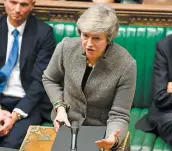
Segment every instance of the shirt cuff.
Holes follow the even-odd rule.
[[[28,114],[21,110],[22,109],[16,108],[12,111],[14,111],[18,113],[24,118],[25,118],[29,115]]]

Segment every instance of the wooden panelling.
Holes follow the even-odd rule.
[[[163,5],[161,4],[166,5],[172,5],[172,0],[143,0],[143,3],[146,4],[154,4]]]
[[[172,26],[172,5],[158,5],[138,4],[125,4],[111,3],[110,5],[115,9],[118,17],[121,24],[140,25],[145,25]],[[86,9],[92,5],[94,3],[90,2],[67,1],[43,0],[38,0],[33,10],[33,14],[39,17],[39,18],[43,20],[54,21],[71,21],[75,22],[80,14]],[[4,14],[5,10],[4,12],[3,0],[0,0],[0,15]]]

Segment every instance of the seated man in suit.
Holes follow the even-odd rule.
[[[150,106],[148,114],[143,117],[136,125],[137,126],[135,127],[148,132],[153,132],[158,135],[166,142],[172,147],[172,44],[171,46],[172,39],[172,35],[170,35],[163,39],[157,43],[156,54],[154,64],[154,75],[153,92],[154,90],[153,97],[153,101],[151,106]]]
[[[53,53],[56,44],[55,41],[52,28],[39,20],[30,14],[35,2],[34,0],[4,0],[4,4],[7,15],[1,17],[0,20],[0,109],[0,147],[19,148],[28,129],[29,125],[37,125],[42,123],[46,118],[46,120],[50,119],[49,114],[52,107],[46,94],[42,84],[42,78],[43,70],[45,70]]]

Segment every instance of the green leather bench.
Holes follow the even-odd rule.
[[[153,63],[155,54],[155,50],[156,42],[172,32],[172,28],[157,27],[139,26],[133,26],[121,25],[119,31],[118,36],[113,40],[117,43],[125,47],[136,60],[137,64],[137,79],[136,90],[134,99],[131,111],[131,117],[129,127],[131,138],[131,145],[130,150],[133,151],[170,151],[169,147],[160,137],[156,137],[154,134],[142,132],[142,131],[135,129],[135,124],[143,115],[147,113],[150,104],[152,100],[152,81]],[[45,22],[54,28],[54,33],[57,43],[61,41],[65,37],[75,37],[80,35],[77,32],[76,25],[75,23],[63,22]],[[43,125],[51,125],[49,122]]]

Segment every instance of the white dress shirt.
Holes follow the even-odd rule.
[[[19,46],[18,55],[18,59],[16,65],[13,69],[10,75],[6,85],[3,91],[2,90],[3,95],[7,96],[23,98],[25,96],[25,92],[23,88],[21,83],[20,72],[20,65],[19,63],[20,59],[20,55],[21,45],[23,36],[24,28],[25,30],[26,21],[18,27],[16,28],[12,25],[10,24],[8,16],[7,18],[8,34],[8,35],[7,49],[6,60],[7,63],[8,59],[10,52],[11,51],[14,39],[13,33],[11,33],[15,30],[13,29],[17,29],[19,33],[18,36]],[[14,108],[16,109],[12,110],[20,114],[24,117],[27,117],[28,115],[20,109],[18,108]]]

